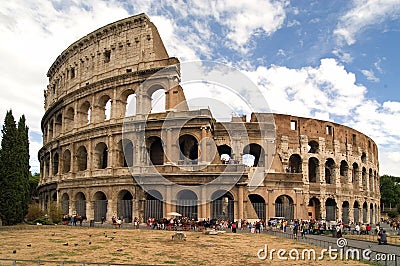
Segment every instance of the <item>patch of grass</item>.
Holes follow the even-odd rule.
[[[92,250],[97,250],[103,248],[99,246],[91,246],[87,249]]]
[[[165,256],[165,254],[163,253],[157,253],[153,255],[157,256]]]
[[[64,243],[65,241],[66,240],[58,239],[49,239],[50,242],[55,243]]]
[[[192,260],[191,263],[195,265],[205,265],[207,264],[203,261],[197,260]]]

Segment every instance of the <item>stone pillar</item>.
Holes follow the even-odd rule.
[[[207,194],[206,187],[204,186],[202,186],[201,191],[201,196],[200,200],[201,206],[200,204],[201,208],[200,215],[198,215],[198,218],[207,218],[207,203],[206,205],[207,199]]]
[[[244,219],[244,201],[243,203],[244,197],[244,188],[243,186],[239,186],[238,189],[238,215],[237,219]]]
[[[175,162],[173,161],[172,152],[172,141],[173,143],[172,136],[172,129],[168,128],[167,130],[166,128],[166,150],[165,152],[166,158],[165,162],[168,163]]]
[[[349,201],[349,217],[349,221],[354,222],[354,209],[352,204],[350,204],[351,201]]]
[[[86,215],[88,220],[93,220],[94,218],[94,201],[91,201],[87,199],[86,202]]]
[[[326,202],[325,198],[321,198],[320,207],[321,207],[320,211],[321,217],[322,219],[326,219],[326,205],[325,207]]]
[[[202,126],[201,129],[201,138],[200,142],[201,144],[200,151],[201,149],[200,158],[200,163],[202,164],[206,164],[207,162],[207,128],[206,126]]]

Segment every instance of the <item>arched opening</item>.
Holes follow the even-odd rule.
[[[308,144],[308,153],[318,153],[319,151],[319,144],[318,142],[313,140],[314,141],[310,141]]]
[[[54,135],[53,128],[54,120],[50,120],[48,127],[48,134],[49,140],[53,139]]]
[[[99,107],[98,120],[100,122],[107,120],[109,120],[111,117],[111,112],[112,102],[111,98],[107,95],[102,95],[104,96],[100,97],[98,104]]]
[[[353,211],[354,219],[354,223],[358,223],[360,222],[359,215],[359,209],[360,207],[358,201],[355,201],[353,205]]]
[[[366,163],[366,153],[364,152],[362,152],[361,159],[362,163]]]
[[[77,151],[77,165],[78,171],[82,171],[87,170],[87,151],[85,147],[86,146],[80,146]]]
[[[243,157],[244,157],[247,155],[251,155],[254,156],[254,161],[252,165],[250,166],[259,167],[263,167],[264,165],[264,155],[265,157],[264,149],[258,144],[253,143],[246,145],[243,150]],[[243,158],[243,163],[244,161],[244,159],[246,158]],[[246,164],[249,165],[251,164]]]
[[[373,173],[372,169],[369,169],[369,191],[373,192],[375,191],[374,184],[374,180]]]
[[[308,215],[309,219],[321,219],[321,204],[319,199],[315,197],[313,197],[309,200],[308,207]]]
[[[319,161],[317,158],[313,157],[310,157],[308,161],[308,178],[310,183],[315,183],[319,182]]]
[[[163,198],[160,192],[156,190],[150,190],[146,192],[145,207],[145,219],[152,218],[159,219],[163,218]]]
[[[285,219],[289,220],[293,220],[294,218],[294,205],[293,200],[290,196],[286,195],[280,195],[275,201],[275,216],[278,217],[285,217]]]
[[[193,191],[189,190],[183,190],[178,193],[177,198],[177,212],[181,214],[182,216],[197,220],[198,216],[198,204],[197,206],[198,198],[197,196]]]
[[[347,224],[349,224],[349,206],[350,206],[348,201],[344,201],[342,204],[342,223]]]
[[[199,154],[198,149],[198,142],[197,140],[194,136],[186,134],[179,137],[180,157],[180,163],[183,164],[198,164],[198,158]]]
[[[122,190],[118,193],[117,210],[117,216],[125,222],[127,222],[131,223],[132,221],[132,214],[133,198],[132,194],[127,190]]]
[[[103,142],[101,142],[96,145],[95,149],[94,164],[96,169],[103,169],[107,168],[108,164],[108,150],[107,145]]]
[[[344,160],[342,160],[340,164],[340,174],[341,182],[342,184],[347,183],[348,183],[348,170],[349,168],[347,162]]]
[[[336,215],[337,205],[335,200],[331,198],[328,198],[326,201],[325,205],[326,209],[326,220],[329,221],[336,221]]]
[[[97,222],[99,222],[105,219],[106,219],[107,209],[107,199],[106,195],[103,192],[99,191],[95,193],[93,197],[94,199],[94,220]]]
[[[375,213],[374,207],[372,203],[370,203],[370,212],[369,223],[372,224],[374,223],[374,211]]]
[[[133,90],[127,89],[122,95],[122,99],[121,99],[124,106],[123,107],[124,113],[122,114],[126,117],[128,117],[136,115],[136,110],[137,102],[136,95]]]
[[[165,104],[166,100],[165,93],[164,89],[161,87],[152,93],[151,98],[151,113],[156,113],[165,112]]]
[[[228,164],[230,160],[232,157],[232,148],[229,146],[225,144],[224,144],[217,147],[218,153],[220,157],[221,163],[226,164]]]
[[[367,190],[367,171],[365,167],[363,167],[362,170],[362,186],[363,190]]]
[[[214,192],[211,198],[212,199],[211,204],[211,219],[224,220],[234,221],[234,201],[233,197],[230,192],[222,191],[218,191]],[[224,194],[221,196],[219,195]]]
[[[71,131],[73,129],[74,125],[74,119],[75,113],[73,108],[71,107],[69,107],[65,113],[64,117],[65,131]]]
[[[289,159],[288,168],[287,170],[286,168],[286,172],[295,173],[301,173],[302,171],[302,160],[300,156],[301,155],[296,154],[292,154]]]
[[[149,137],[147,140],[147,146],[148,152],[150,159],[151,164],[154,165],[163,165],[164,163],[164,152],[162,140],[158,137],[154,136],[153,137]]]
[[[69,195],[66,193],[64,193],[61,198],[61,203],[62,211],[64,215],[69,214]]]
[[[335,163],[333,159],[332,158],[328,158],[325,163],[325,180],[327,184],[335,184]]]
[[[48,178],[50,174],[50,155],[51,154],[47,153],[44,158],[45,174],[45,178]]]
[[[54,135],[59,136],[62,132],[61,133],[62,129],[62,114],[60,113],[56,116],[55,123],[55,130],[56,134]]]
[[[59,170],[59,154],[57,151],[55,154],[54,152],[53,159],[53,175],[54,175],[58,174]]]
[[[75,197],[75,207],[76,215],[82,216],[86,217],[86,197],[84,193],[82,192],[78,192]]]
[[[131,140],[127,139],[123,139],[118,142],[117,147],[117,158],[118,166],[121,167],[129,167],[133,166],[133,144]]]
[[[63,156],[63,173],[66,173],[70,172],[71,168],[71,153],[68,149],[64,151]]]
[[[80,106],[79,111],[79,124],[82,126],[89,124],[91,121],[91,107],[89,102],[87,101],[86,101]]]
[[[364,202],[363,205],[363,222],[364,224],[368,222],[368,215],[367,217],[368,210],[368,206],[367,202]]]
[[[357,183],[359,179],[359,177],[358,179],[359,168],[357,163],[353,163],[352,168],[353,166],[352,175],[352,183]]]
[[[266,221],[266,205],[265,201],[263,197],[257,194],[249,194],[248,197],[253,206],[254,210],[258,217],[258,219],[263,219],[261,220]]]
[[[51,199],[53,202],[57,202],[57,193],[55,190],[52,194]]]

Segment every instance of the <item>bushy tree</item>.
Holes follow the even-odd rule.
[[[29,152],[28,129],[25,124],[25,119],[22,115],[17,127],[11,110],[6,113],[3,127],[1,131],[2,135],[0,154],[0,217],[4,225],[10,225],[22,222],[27,212],[28,205],[29,189],[28,183],[29,177]]]

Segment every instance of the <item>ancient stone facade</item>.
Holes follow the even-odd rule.
[[[176,211],[193,218],[254,219],[276,217],[356,221],[373,223],[379,219],[379,167],[377,146],[369,137],[346,126],[320,120],[277,114],[252,113],[249,123],[243,118],[232,118],[231,122],[217,122],[208,109],[189,110],[180,82],[179,60],[169,57],[156,28],[143,13],[102,27],[74,43],[59,56],[48,71],[49,83],[45,92],[45,113],[42,120],[43,146],[39,153],[41,172],[39,187],[41,207],[46,210],[52,201],[61,205],[65,213],[76,213],[98,221],[116,215],[130,222],[137,216],[142,222],[149,217],[165,217],[167,213]],[[152,112],[154,95],[160,92],[165,96],[165,111],[157,113]],[[245,157],[253,160],[251,167],[243,164]],[[230,158],[228,164],[222,158]]]

